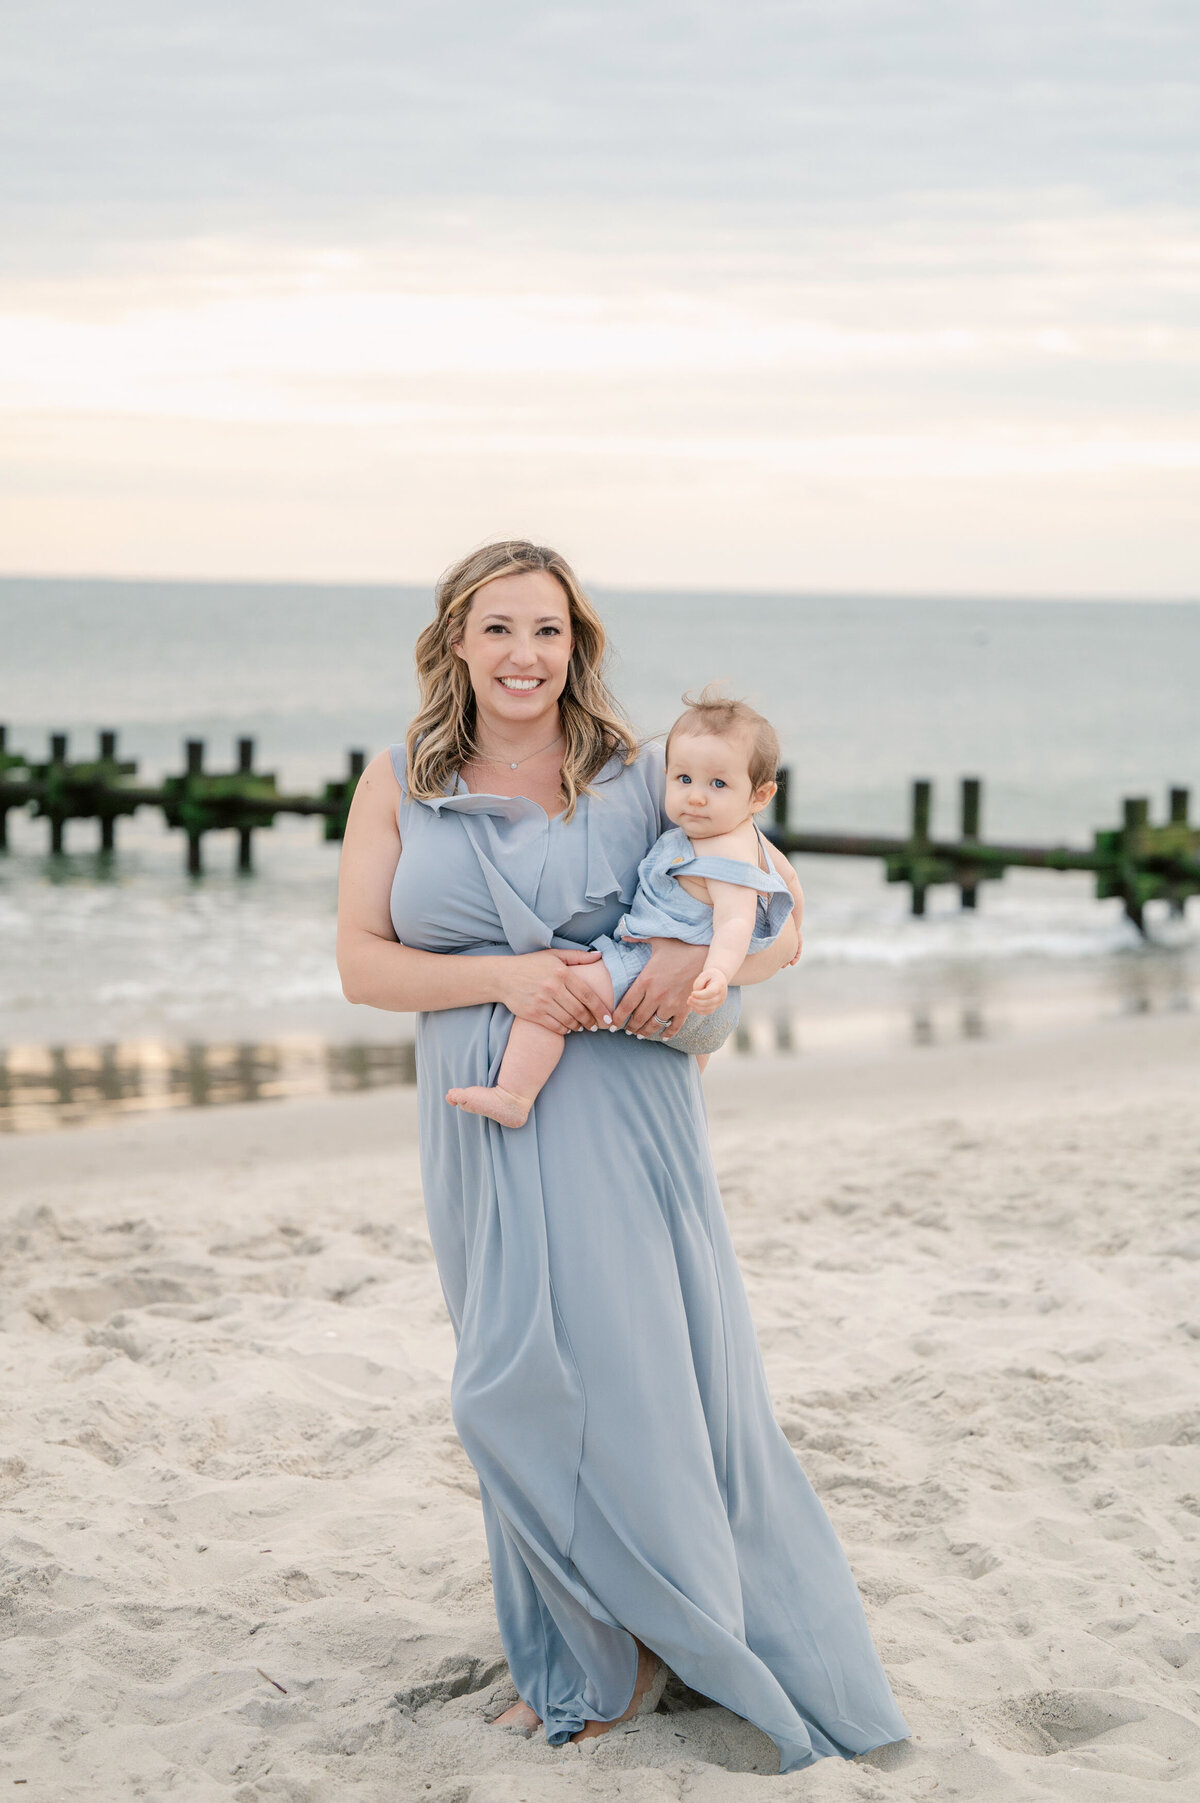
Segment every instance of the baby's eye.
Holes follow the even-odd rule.
[[[691,780],[690,776],[683,774],[679,774],[678,781],[684,784],[690,784]]]
[[[727,785],[723,779],[713,779],[713,786],[716,788],[721,789],[727,786]]]

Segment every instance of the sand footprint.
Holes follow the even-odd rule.
[[[448,1654],[427,1676],[418,1679],[394,1693],[394,1703],[402,1709],[414,1711],[431,1703],[443,1703],[452,1699],[489,1688],[501,1676],[508,1671],[504,1658],[481,1658],[465,1652]]]

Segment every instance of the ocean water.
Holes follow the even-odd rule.
[[[953,832],[959,776],[984,779],[984,837],[1089,845],[1094,828],[1119,823],[1123,795],[1146,795],[1161,819],[1169,785],[1191,786],[1200,814],[1200,605],[595,592],[613,647],[609,683],[641,733],[665,733],[685,691],[719,679],[763,709],[779,730],[796,826],[902,832],[911,777],[935,781],[935,829]],[[342,774],[350,747],[370,753],[401,737],[414,701],[411,644],[432,609],[428,591],[386,588],[8,579],[0,582],[0,712],[11,746],[43,756],[48,732],[65,730],[78,757],[109,727],[149,780],[182,767],[184,738],[205,738],[209,768],[231,767],[236,737],[254,735],[257,764],[294,792]],[[332,957],[338,848],[321,840],[319,821],[292,819],[255,836],[256,874],[236,876],[232,835],[207,836],[203,880],[185,876],[182,841],[150,810],[118,824],[116,859],[100,861],[94,822],[71,823],[63,858],[49,858],[46,822],[9,815],[10,854],[0,858],[0,1044],[37,1065],[36,1046],[265,1039],[304,1033],[326,1043],[397,1038],[406,1022],[343,1002]],[[838,1017],[900,1021],[914,1040],[935,1031],[940,1009],[967,1036],[1017,992],[1088,996],[1087,1006],[1188,1006],[1195,992],[1200,900],[1180,922],[1150,912],[1155,945],[1143,945],[1114,902],[1095,902],[1087,877],[1018,872],[986,886],[977,915],[961,914],[954,890],[932,891],[925,920],[909,918],[907,890],[886,885],[876,862],[809,858],[798,861],[807,899],[805,956],[794,972],[748,997],[745,1042],[795,1046],[818,1019],[835,1035]]]

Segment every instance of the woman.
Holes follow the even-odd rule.
[[[406,742],[370,762],[353,797],[340,868],[338,964],[349,1000],[416,1013],[421,1161],[430,1233],[458,1346],[451,1396],[456,1428],[479,1476],[499,1626],[520,1701],[499,1720],[529,1732],[543,1721],[550,1744],[595,1737],[657,1697],[665,1667],[772,1736],[785,1771],[908,1736],[868,1632],[855,1582],[830,1523],[773,1416],[762,1363],[715,1182],[696,1061],[657,1042],[677,1031],[706,948],[662,940],[603,1032],[598,1003],[573,973],[594,937],[612,930],[633,896],[638,863],[664,826],[662,750],[639,746],[603,686],[604,630],[566,563],[550,550],[505,542],[469,555],[441,580],[436,617],[416,644],[422,700]],[[570,1035],[559,1065],[519,1133],[445,1104],[448,1086],[493,1083],[513,1015]],[[737,980],[761,981],[797,951],[791,921],[774,948],[746,960]]]

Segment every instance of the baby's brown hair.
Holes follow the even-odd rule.
[[[746,702],[722,695],[717,684],[709,683],[697,697],[686,693],[682,697],[686,711],[675,721],[668,734],[666,748],[668,754],[673,737],[678,733],[709,734],[719,737],[731,737],[740,730],[745,731],[749,741],[748,773],[753,791],[775,781],[780,755],[778,736],[770,723]]]

